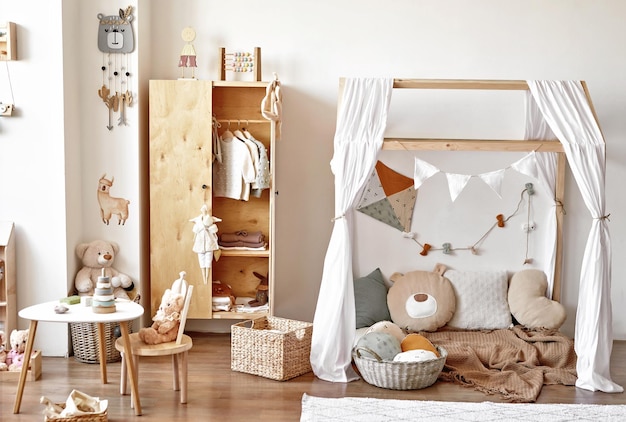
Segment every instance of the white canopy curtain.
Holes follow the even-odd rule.
[[[359,378],[351,366],[351,352],[356,323],[354,293],[353,289],[351,220],[358,196],[373,170],[382,145],[393,84],[393,79],[357,79],[345,79],[338,113],[331,170],[335,176],[335,212],[334,225],[325,259],[321,284],[314,317],[311,352],[311,365],[316,376],[324,380],[336,382],[348,382]]]
[[[558,140],[546,122],[530,92],[526,94],[526,116],[525,139],[530,140]],[[545,250],[550,252],[550,256],[545,257],[545,262],[544,271],[546,274],[548,282],[548,297],[552,299],[554,288],[554,278],[556,262],[556,253],[557,221],[555,209],[554,208],[547,211],[546,225],[544,238],[545,246]],[[558,205],[556,197],[557,154],[552,152],[537,152],[535,155],[538,173],[537,177],[543,187],[553,200],[553,205],[556,209]]]
[[[577,356],[577,387],[593,391],[622,392],[623,388],[612,381],[610,375],[610,357],[612,349],[611,258],[611,246],[605,208],[605,145],[603,137],[581,83],[576,81],[528,81],[529,88],[544,118],[563,145],[567,158],[584,201],[592,216],[593,220],[586,246],[581,269],[575,333],[575,349]]]

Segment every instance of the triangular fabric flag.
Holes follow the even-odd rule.
[[[394,209],[388,199],[389,198],[383,198],[379,201],[357,209],[358,211],[399,230],[404,232],[404,227],[396,215]]]
[[[415,189],[419,189],[419,188],[423,183],[426,180],[441,171],[436,167],[427,162],[423,161],[416,157],[415,159],[414,172],[414,185]]]
[[[393,195],[387,197],[391,206],[394,210],[404,232],[409,232],[411,227],[411,223],[417,192],[411,185],[410,187]]]
[[[511,165],[512,168],[521,173],[530,177],[537,178],[538,174],[535,152],[534,150],[528,154],[517,161]]]
[[[385,194],[388,196],[404,190],[414,184],[412,179],[393,170],[388,167],[380,161],[378,161],[375,167],[375,169]]]
[[[454,202],[460,193],[465,187],[472,176],[470,175],[455,174],[451,173],[446,173],[446,175],[448,182],[450,194],[452,202]]]
[[[373,171],[364,189],[361,197],[357,207],[358,208],[364,207],[380,200],[386,197],[386,196],[379,178],[375,169]]]
[[[504,177],[505,169],[501,169],[487,173],[480,174],[479,177],[497,194],[499,198],[502,198],[501,191],[502,181]]]

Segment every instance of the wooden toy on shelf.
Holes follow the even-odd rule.
[[[261,64],[261,51],[260,47],[255,47],[253,53],[245,52],[241,52],[227,53],[225,48],[220,48],[220,81],[226,81],[226,71],[238,73],[254,73],[254,81],[260,82],[262,77]]]

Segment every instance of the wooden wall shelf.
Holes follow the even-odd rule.
[[[11,22],[6,22],[6,24],[0,24],[0,61],[17,60],[17,44],[16,27],[15,23]]]
[[[16,258],[15,243],[14,222],[0,221],[0,330],[5,332],[7,350],[10,350],[9,344],[9,337],[12,330],[17,329],[17,295],[16,272]]]

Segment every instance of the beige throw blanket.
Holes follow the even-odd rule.
[[[576,356],[574,350],[573,340],[555,330],[528,331],[519,325],[509,330],[479,331],[458,331],[448,330],[420,333],[429,338],[433,344],[444,347],[449,354],[439,380],[453,382],[476,389],[488,394],[498,394],[511,401],[518,402],[534,402],[541,391],[543,385],[555,384],[574,385],[576,380]]]

